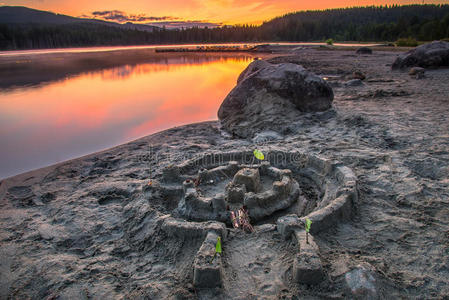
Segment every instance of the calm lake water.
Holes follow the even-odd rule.
[[[32,84],[21,84],[0,88],[0,179],[27,171],[115,146],[158,131],[182,124],[217,119],[216,114],[219,106],[224,98],[235,85],[238,75],[255,57],[249,54],[218,54],[201,56],[185,54],[165,56],[161,53],[149,63],[142,63],[71,74],[63,77],[38,80]],[[46,76],[41,71],[40,76]]]

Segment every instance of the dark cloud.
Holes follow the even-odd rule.
[[[100,18],[106,20],[114,21],[122,23],[125,22],[140,22],[157,21],[174,20],[178,19],[176,17],[166,16],[157,17],[155,16],[148,16],[144,14],[132,14],[128,15],[128,14],[122,11],[116,10],[107,10],[103,11],[96,11],[92,12],[92,16]]]
[[[212,28],[219,27],[223,24],[221,23],[214,23],[205,21],[197,20],[188,20],[184,21],[171,21],[155,22],[151,22],[147,23],[147,25],[151,25],[161,27],[165,26],[168,29],[176,29],[185,28],[198,27],[202,28],[207,27]]]

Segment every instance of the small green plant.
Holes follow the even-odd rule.
[[[260,151],[261,150],[255,149],[253,153],[255,157],[259,160],[264,160],[264,154]]]
[[[221,254],[222,252],[221,241],[221,237],[217,237],[216,249],[215,253],[217,253]]]
[[[334,41],[332,38],[330,38],[325,41],[327,45],[333,45]]]
[[[401,38],[399,39],[395,42],[396,46],[403,47],[414,47],[418,46],[418,42],[413,38],[410,37],[406,38]]]
[[[254,158],[256,158],[258,160],[264,160],[264,155],[260,150],[256,149],[253,151],[253,155],[254,155],[252,160],[251,165],[252,166],[254,162]]]
[[[218,253],[220,256],[222,252],[221,239],[221,238],[219,235],[217,238],[216,248],[215,246],[215,252],[213,257],[211,261],[211,263],[212,263]]]
[[[307,244],[309,243],[308,240],[308,236],[312,222],[310,219],[306,218],[305,221],[306,238],[306,242]]]

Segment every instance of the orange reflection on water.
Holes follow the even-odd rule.
[[[2,144],[0,151],[0,178],[27,170],[96,151],[174,126],[195,122],[215,119],[218,108],[224,98],[235,85],[238,74],[251,62],[252,56],[243,57],[207,59],[203,61],[169,62],[134,65],[129,65],[90,73],[86,73],[35,88],[23,88],[0,93],[0,137]]]

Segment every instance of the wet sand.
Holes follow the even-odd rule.
[[[105,298],[196,299],[250,299],[345,298],[344,274],[359,263],[368,263],[374,267],[379,278],[377,285],[383,299],[414,298],[439,299],[449,297],[449,268],[447,258],[449,254],[449,125],[449,69],[427,70],[425,79],[415,80],[405,72],[391,71],[390,66],[399,52],[376,51],[371,55],[358,56],[352,51],[340,51],[303,49],[275,61],[294,61],[319,74],[333,79],[335,98],[332,111],[327,113],[305,114],[298,117],[299,124],[280,139],[259,144],[252,140],[235,139],[221,131],[218,122],[206,122],[170,129],[111,149],[3,180],[0,185],[0,298],[38,298],[61,299]],[[275,232],[261,232],[251,235],[231,231],[228,245],[224,242],[224,287],[216,290],[195,290],[192,284],[192,262],[202,240],[168,238],[161,230],[162,217],[174,209],[161,198],[149,196],[144,190],[150,179],[159,180],[163,168],[198,155],[251,149],[257,147],[293,151],[297,149],[340,161],[354,170],[358,178],[359,202],[352,220],[320,233],[314,237],[320,249],[327,280],[316,286],[298,285],[291,280],[292,245],[279,239]],[[364,86],[345,86],[346,76],[357,70],[365,74]]]

